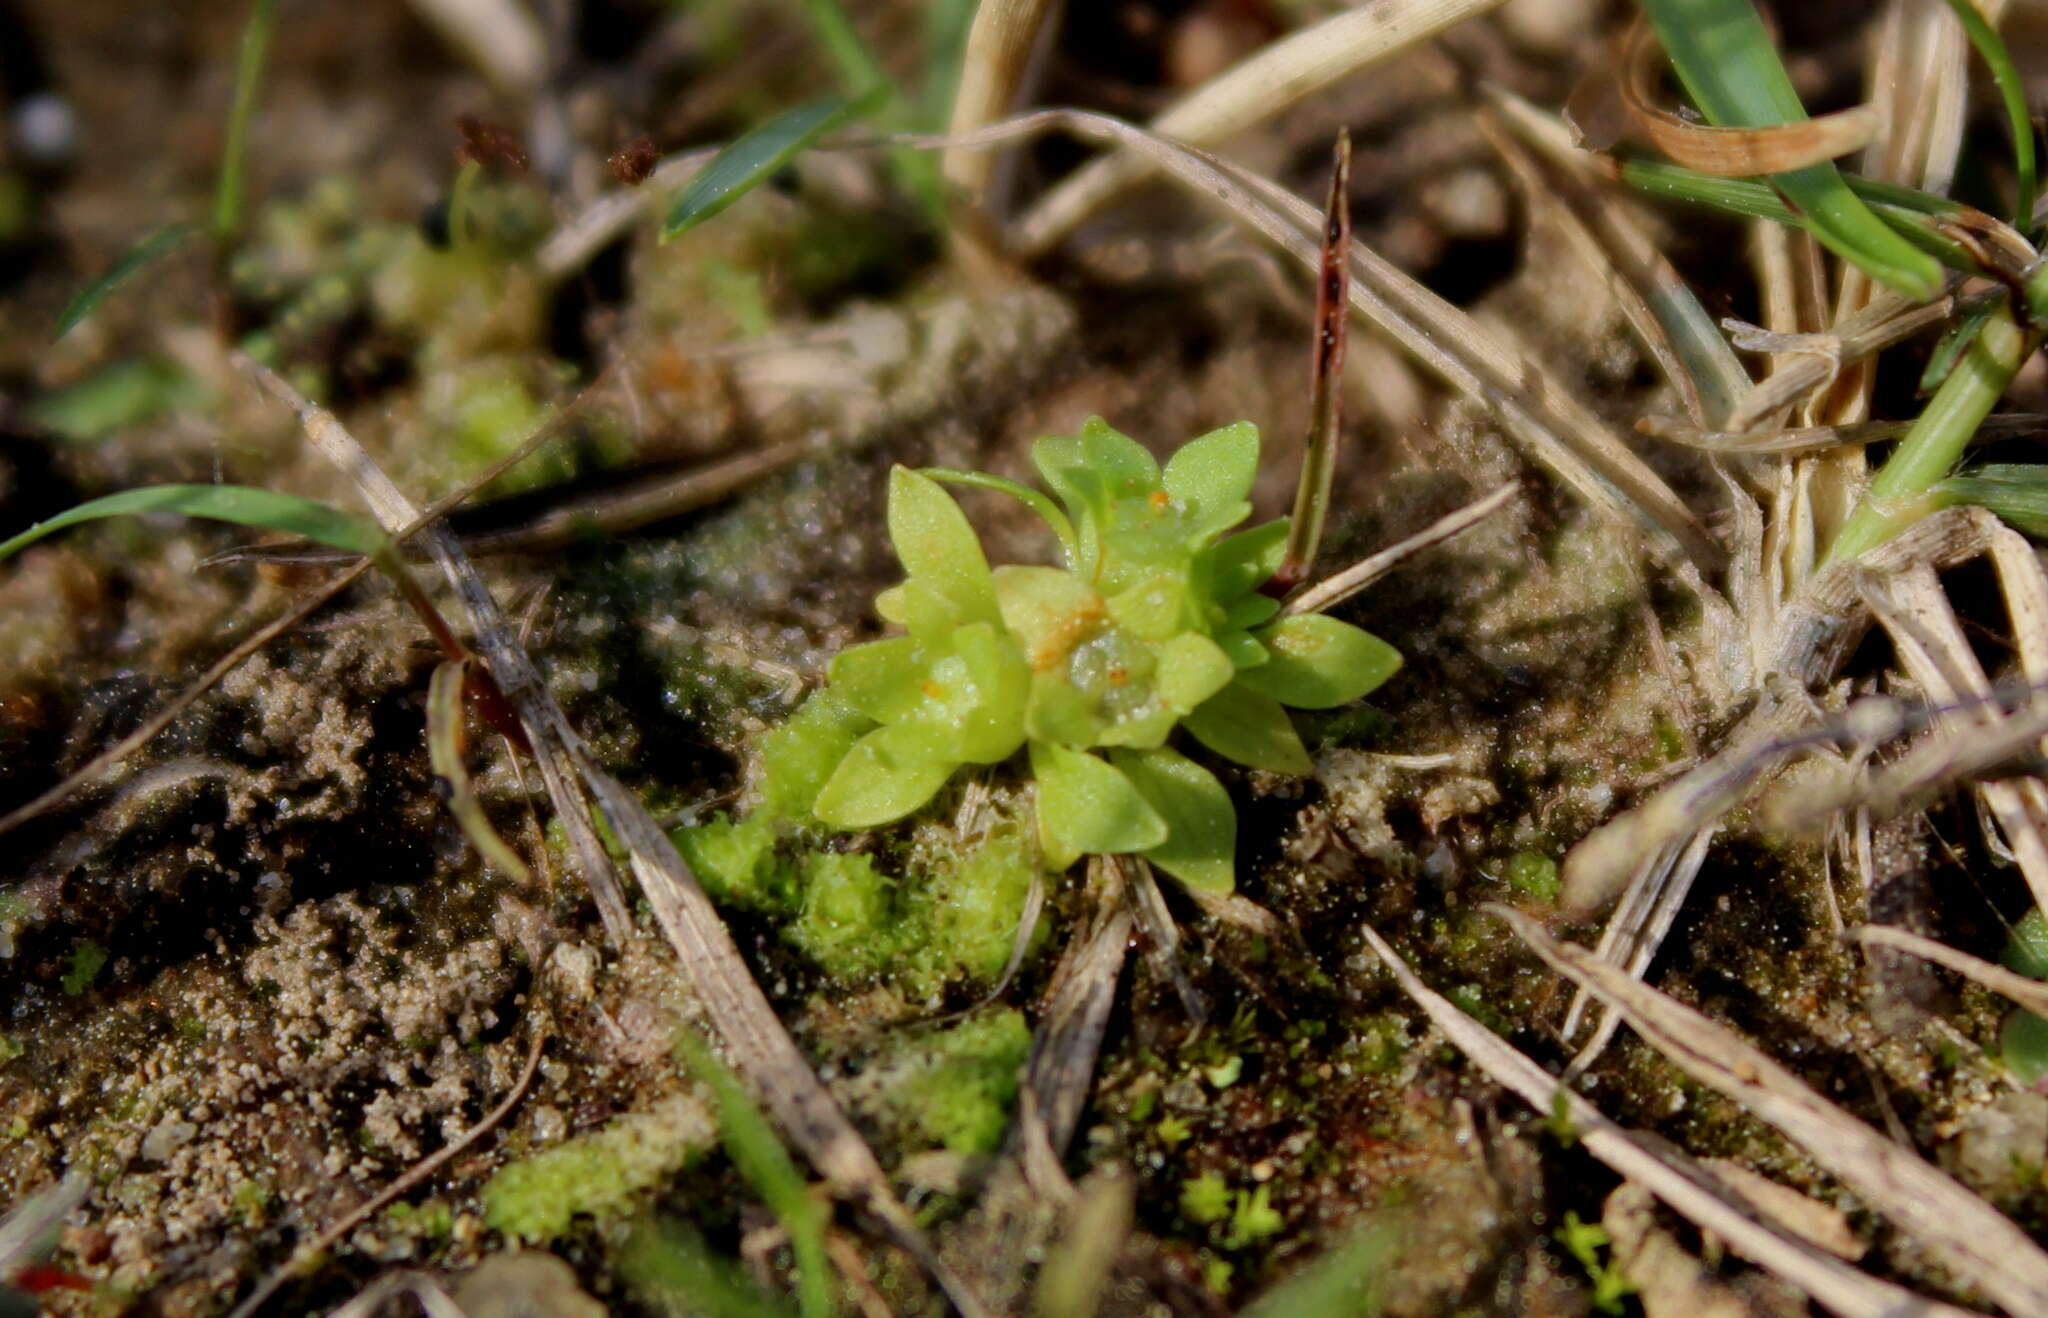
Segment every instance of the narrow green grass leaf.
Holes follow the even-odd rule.
[[[89,501],[39,523],[0,544],[0,560],[58,530],[92,520],[148,512],[172,512],[298,535],[336,549],[371,557],[384,557],[389,541],[373,520],[320,502],[284,493],[236,485],[174,484],[130,490]]]
[[[1988,304],[1972,309],[1946,332],[1931,355],[1918,384],[1918,390],[1923,395],[1935,391],[1947,378],[1989,319],[1992,309]]]
[[[117,288],[138,272],[171,253],[202,232],[198,225],[188,222],[174,222],[151,231],[126,250],[105,272],[75,295],[59,317],[52,337],[53,341],[61,339],[87,317]]]
[[[256,0],[242,34],[238,54],[236,81],[229,115],[217,185],[213,226],[217,237],[230,241],[240,234],[249,125],[253,117],[257,89],[264,69],[275,14],[276,0]]]
[[[2000,93],[2013,138],[2017,190],[2012,224],[2024,234],[2031,234],[2033,227],[2032,213],[2037,189],[2036,160],[2032,121],[2028,111],[2023,82],[2000,35],[1992,28],[1971,0],[1948,0],[1949,6],[1989,70]]]
[[[1806,113],[1751,0],[1642,0],[1642,5],[1686,89],[1707,119],[1716,125],[1761,128],[1806,120]],[[1938,263],[1887,227],[1846,185],[1833,164],[1824,162],[1771,177],[1771,181],[1821,244],[1904,296],[1926,301],[1941,290]]]
[[[800,152],[837,126],[871,112],[888,94],[887,87],[878,87],[856,98],[833,96],[813,101],[758,124],[717,155],[678,195],[664,225],[661,238],[664,243],[717,215],[790,162]]]
[[[2029,536],[2048,539],[2048,464],[1993,464],[1952,476],[1933,485],[1932,492],[1941,505],[1970,504],[1984,507]]]
[[[874,98],[869,112],[878,115],[879,126],[888,132],[921,128],[912,105],[899,94],[882,63],[866,43],[839,0],[801,0],[816,37],[838,69],[842,86],[850,96]],[[944,225],[943,186],[935,157],[914,148],[894,147],[887,154],[898,185],[919,203],[936,223]],[[952,40],[942,31],[933,34],[940,43]],[[942,131],[943,118],[925,131]],[[944,45],[934,46],[935,57],[943,58]],[[943,21],[935,9],[931,20]],[[964,23],[958,41],[964,43]]]
[[[688,1071],[710,1087],[719,1116],[720,1140],[735,1167],[786,1229],[796,1265],[799,1310],[804,1318],[827,1318],[836,1311],[824,1235],[829,1215],[826,1205],[815,1196],[769,1121],[746,1092],[737,1077],[693,1034],[683,1033],[677,1045]]]

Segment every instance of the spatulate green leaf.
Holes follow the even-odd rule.
[[[1147,859],[1192,889],[1224,893],[1234,889],[1235,809],[1227,793],[1211,772],[1167,747],[1141,751],[1112,751],[1112,761],[1167,823],[1168,839],[1145,852]]]
[[[1238,763],[1274,772],[1301,775],[1309,773],[1313,765],[1284,708],[1271,697],[1251,689],[1242,682],[1245,674],[1259,669],[1241,670],[1237,679],[1184,718],[1184,726],[1204,745]]]
[[[827,826],[844,829],[869,829],[903,817],[928,802],[960,763],[946,754],[948,738],[941,732],[916,723],[898,723],[878,728],[858,740],[823,786],[812,808],[816,818]]]
[[[1349,703],[1382,684],[1400,667],[1401,657],[1393,647],[1358,627],[1317,613],[1288,617],[1254,634],[1272,656],[1269,663],[1242,672],[1238,679],[1248,687],[1296,708],[1323,709]]]
[[[1108,854],[1146,851],[1168,840],[1168,825],[1121,771],[1094,755],[1034,741],[1030,747],[1030,760],[1037,787],[1037,809],[1040,831],[1057,842],[1056,854]]]
[[[1174,498],[1207,511],[1230,507],[1248,499],[1257,471],[1260,442],[1257,427],[1249,422],[1238,422],[1191,440],[1174,453],[1165,466],[1162,477],[1164,489]]]
[[[891,472],[887,519],[892,542],[912,582],[927,586],[949,602],[958,624],[998,620],[993,581],[980,542],[957,503],[935,481],[900,465]]]

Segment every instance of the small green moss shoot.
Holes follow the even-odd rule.
[[[61,980],[62,989],[68,996],[79,996],[91,987],[109,960],[108,950],[92,940],[79,940],[72,947],[68,967]]]
[[[948,1029],[923,1036],[908,1045],[920,1055],[901,1067],[890,1095],[891,1106],[928,1142],[966,1156],[995,1152],[1007,1128],[1017,1093],[1020,1072],[1030,1048],[1030,1028],[1020,1011],[988,1010],[976,1013]]]
[[[698,1104],[679,1102],[666,1108],[619,1117],[598,1131],[582,1135],[499,1169],[480,1192],[485,1222],[490,1228],[531,1244],[546,1244],[567,1235],[579,1215],[610,1221],[644,1205],[645,1198],[708,1149],[716,1139],[714,1127]]]
[[[1594,1309],[1602,1314],[1619,1315],[1625,1312],[1624,1301],[1636,1288],[1621,1270],[1605,1257],[1611,1244],[1608,1232],[1600,1224],[1581,1221],[1576,1212],[1567,1211],[1564,1225],[1557,1234],[1557,1240],[1586,1271],[1593,1287],[1591,1302]]]
[[[1517,892],[1546,903],[1556,903],[1561,889],[1558,866],[1555,860],[1538,852],[1518,852],[1508,860],[1502,875],[1509,887]]]

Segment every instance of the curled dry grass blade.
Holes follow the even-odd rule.
[[[464,759],[463,735],[465,662],[447,661],[437,667],[431,679],[426,711],[427,740],[432,767],[447,789],[446,804],[464,833],[488,865],[523,884],[531,881],[531,872],[519,855],[495,832],[478,799]]]
[[[1764,127],[1712,126],[1691,121],[1657,104],[1656,83],[1663,66],[1663,54],[1650,29],[1639,25],[1628,42],[1620,98],[1632,124],[1650,144],[1676,164],[1722,178],[1781,174],[1832,161],[1866,146],[1878,130],[1878,112],[1867,103],[1810,119]]]

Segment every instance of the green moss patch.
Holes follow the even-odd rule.
[[[481,1196],[486,1224],[496,1230],[531,1243],[551,1242],[568,1233],[576,1216],[586,1215],[602,1220],[614,1219],[643,1206],[642,1200],[717,1141],[716,1123],[709,1112],[693,1098],[679,1097],[652,1111],[619,1117],[603,1128],[501,1168],[484,1187]]]

